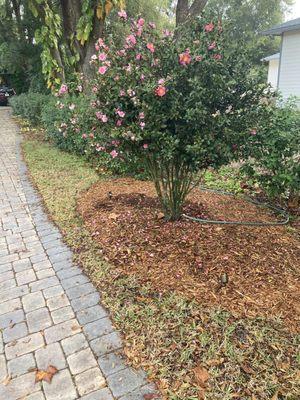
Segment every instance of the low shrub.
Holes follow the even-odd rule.
[[[25,93],[15,96],[10,99],[10,104],[13,110],[13,113],[25,119],[30,121],[33,126],[37,126],[41,124],[41,114],[44,107],[50,100],[52,96],[48,95],[39,93],[32,92],[28,92],[30,93]]]
[[[270,106],[264,124],[254,131],[251,139],[252,143],[249,147],[248,160],[243,167],[244,172],[255,179],[266,192],[270,198],[299,203],[300,195],[300,112],[291,102],[283,107]]]
[[[53,96],[49,102],[43,108],[41,118],[48,139],[54,143],[57,147],[65,151],[77,154],[85,157],[88,161],[92,163],[97,170],[104,170],[113,174],[122,175],[126,174],[137,176],[140,178],[144,178],[144,170],[138,158],[133,155],[127,158],[125,162],[119,158],[113,159],[110,154],[103,152],[101,146],[103,135],[107,134],[104,129],[100,130],[95,117],[95,99],[91,96],[82,93],[78,95],[67,94],[58,98]]]

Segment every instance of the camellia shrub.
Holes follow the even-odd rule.
[[[51,97],[48,102],[43,108],[41,116],[42,125],[45,128],[46,136],[52,143],[62,150],[83,156],[94,166],[100,171],[104,170],[108,173],[117,174],[131,174],[137,176],[142,176],[141,169],[136,156],[132,155],[128,156],[125,163],[119,158],[112,158],[110,154],[102,151],[102,142],[98,142],[100,137],[101,139],[106,132],[102,132],[95,115],[96,100],[95,95],[70,89],[65,83],[57,95]]]
[[[116,43],[121,42],[110,36],[105,42],[101,39],[97,41],[92,61],[98,74],[91,87],[91,91],[96,97],[94,105],[95,131],[99,145],[99,151],[108,154],[114,159],[126,159],[126,154],[136,154],[145,165],[153,181],[166,218],[170,220],[176,220],[181,217],[183,204],[187,195],[197,182],[200,172],[209,167],[217,168],[234,160],[238,160],[263,117],[271,96],[259,76],[255,75],[251,69],[243,46],[234,52],[226,52],[226,44],[230,39],[230,32],[226,31],[218,20],[209,19],[206,23],[203,17],[183,28],[174,35],[167,31],[162,34],[156,30],[154,24],[146,24],[143,18],[133,21],[127,21],[126,13],[122,13],[121,17],[128,26],[128,34],[120,48]]]
[[[244,172],[255,179],[265,191],[270,198],[282,200],[299,207],[300,203],[300,112],[292,102],[281,106],[270,105],[267,110],[264,121],[254,133],[251,138],[251,142],[247,149],[247,161],[243,167]]]

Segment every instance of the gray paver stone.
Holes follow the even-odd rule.
[[[45,395],[47,400],[75,400],[77,397],[75,388],[69,371],[66,369],[58,372],[53,378],[51,384],[47,383],[48,382],[43,382],[43,387]]]
[[[85,337],[82,333],[78,334],[70,337],[63,340],[62,341],[61,343],[64,351],[67,356],[74,353],[84,349],[88,347],[88,343]]]
[[[105,387],[106,386],[106,382],[99,368],[92,368],[80,374],[75,376],[75,380],[76,386],[78,391],[81,396],[85,395],[94,391]]]
[[[32,352],[44,346],[44,341],[43,336],[42,334],[38,332],[20,339],[16,340],[17,341],[12,343],[15,345],[7,344],[5,347],[5,353],[8,360],[12,359],[19,356]]]
[[[36,359],[38,368],[44,370],[46,370],[49,365],[53,365],[54,366],[58,369],[64,369],[66,366],[66,361],[63,352],[59,343],[54,343],[49,345],[48,345],[36,351],[35,354]]]
[[[99,338],[92,340],[90,343],[92,350],[99,356],[100,356],[121,348],[122,346],[122,342],[120,336],[117,332],[112,332],[112,333],[102,336]]]
[[[6,328],[3,332],[3,341],[6,343],[10,342],[17,339],[21,338],[27,335],[28,333],[27,324],[26,326],[25,322],[21,322],[21,323],[16,324],[11,327]]]
[[[107,316],[107,313],[103,306],[97,305],[94,306],[90,307],[80,311],[77,313],[77,317],[80,324],[84,325],[88,323],[92,322],[96,320]]]
[[[68,363],[70,367],[72,374],[78,374],[85,371],[86,370],[91,368],[97,366],[97,362],[92,352],[89,348],[87,348],[71,355],[67,358]]]
[[[22,297],[22,300],[25,312],[28,312],[36,310],[45,306],[45,301],[43,295],[41,291],[37,291],[39,292],[30,293]]]
[[[105,388],[101,389],[89,394],[82,397],[81,396],[81,400],[114,400],[113,396],[112,395],[108,388]]]
[[[127,367],[124,360],[120,356],[113,353],[110,353],[98,358],[98,362],[101,369],[103,373],[106,377],[121,370],[126,368]]]
[[[109,318],[105,317],[100,319],[96,321],[94,321],[84,326],[83,329],[85,333],[87,336],[88,340],[90,340],[106,335],[114,330],[114,329],[111,322]]]
[[[36,367],[35,359],[34,358],[32,354],[30,353],[13,359],[8,362],[8,371],[12,378],[22,375],[28,372],[32,369]]]
[[[48,309],[44,307],[37,310],[31,312],[26,315],[29,332],[34,333],[32,332],[37,332],[43,330],[52,325],[52,321]]]
[[[53,326],[49,328],[45,329],[44,333],[45,337],[46,343],[50,344],[61,340],[65,338],[76,334],[80,332],[81,328],[77,321],[78,320],[73,319]]]
[[[78,311],[79,311],[97,304],[100,300],[100,296],[99,293],[95,292],[94,293],[88,294],[82,297],[75,299],[71,301],[72,306],[75,312]]]
[[[114,374],[108,376],[107,379],[110,389],[115,397],[119,397],[127,394],[139,387],[144,385],[148,382],[145,379],[145,374],[142,372],[134,370],[130,368],[125,369],[120,371]]]

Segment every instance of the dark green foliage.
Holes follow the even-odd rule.
[[[257,129],[257,133],[251,139],[251,144],[248,149],[249,160],[243,168],[246,173],[255,178],[266,191],[269,196],[275,198],[279,197],[291,200],[299,198],[300,194],[300,111],[295,108],[292,104],[288,104],[282,107],[273,106],[269,108],[264,123]]]
[[[26,94],[25,93],[17,96],[12,97],[10,100],[10,104],[12,107],[14,114],[19,116],[27,120],[29,120],[32,125],[37,126],[41,124],[41,115],[43,107],[48,103],[51,97],[48,95],[38,93],[31,92]]]

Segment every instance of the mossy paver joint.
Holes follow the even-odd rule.
[[[72,251],[63,243],[63,239],[58,229],[48,218],[42,207],[39,196],[28,179],[26,166],[22,160],[20,145],[21,138],[7,108],[0,108],[0,303],[0,375],[0,399],[11,400],[25,399],[30,400],[103,400],[126,399],[143,400],[156,392],[155,387],[147,382],[146,375],[141,371],[136,371],[128,367],[119,354],[122,347],[122,341],[120,335],[113,327],[107,312],[100,303],[101,296],[79,267],[72,265]],[[43,382],[36,383],[34,368],[46,369],[48,365],[55,365],[58,370],[51,383]]]

